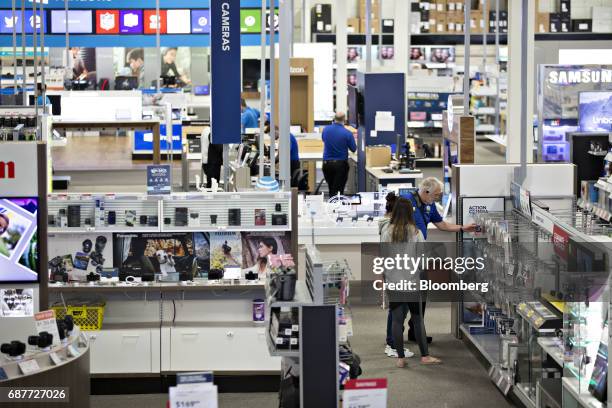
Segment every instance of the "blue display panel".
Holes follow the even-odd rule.
[[[151,153],[153,150],[153,136],[152,132],[144,131],[134,131],[134,153]],[[182,124],[173,124],[172,149],[175,151],[182,151]],[[160,128],[161,141],[160,139],[160,149],[163,155],[168,149],[168,144],[165,139],[166,131],[166,125],[161,123]]]

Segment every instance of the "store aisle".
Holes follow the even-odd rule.
[[[444,363],[439,366],[421,366],[418,359],[418,347],[413,343],[406,344],[416,355],[408,360],[407,368],[399,369],[395,368],[395,360],[383,354],[386,322],[386,311],[376,306],[353,306],[354,324],[354,336],[351,341],[354,350],[362,359],[363,378],[388,378],[389,394],[388,408],[424,407],[433,408],[485,408],[495,407],[499,408],[514,407],[495,387],[489,379],[485,369],[463,342],[454,338],[450,333],[450,304],[428,304],[426,316],[426,325],[429,335],[433,336],[434,342],[430,347],[431,354],[442,359]]]

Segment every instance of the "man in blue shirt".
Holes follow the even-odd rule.
[[[323,163],[323,171],[324,177],[328,185],[330,198],[338,194],[343,195],[348,177],[349,166],[348,161],[348,150],[355,152],[357,148],[353,134],[344,127],[345,118],[345,114],[341,112],[337,112],[334,118],[334,122],[323,130],[322,139],[324,144]]]
[[[259,128],[258,120],[255,114],[248,107],[244,98],[241,98],[241,127],[243,134],[247,128]]]
[[[429,177],[422,181],[417,192],[410,193],[404,197],[411,201],[414,207],[414,218],[416,226],[422,233],[425,239],[427,239],[427,231],[429,223],[433,223],[439,230],[451,232],[473,232],[476,228],[476,224],[460,225],[446,222],[439,213],[435,203],[441,199],[443,188],[443,183],[435,177]],[[408,340],[415,341],[412,318],[409,322]],[[422,303],[422,312],[424,317],[426,302]],[[431,337],[428,337],[428,342],[431,342]]]
[[[248,110],[259,120],[261,115],[259,110],[255,108],[247,106],[247,110]]]

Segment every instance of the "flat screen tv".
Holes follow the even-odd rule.
[[[612,132],[612,91],[590,91],[579,93],[579,127],[582,132]]]
[[[0,198],[0,283],[26,283],[39,281],[39,272],[38,213],[38,198]]]

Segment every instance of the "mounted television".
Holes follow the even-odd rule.
[[[581,131],[586,132],[612,132],[612,91],[589,91],[589,92],[579,92],[579,126]]]
[[[22,30],[22,22],[21,17],[22,15],[20,10],[16,10],[13,17],[13,10],[0,10],[0,34],[12,34],[14,29],[17,34],[21,34]],[[25,10],[25,32],[31,35],[34,31],[34,27],[35,25],[38,33],[40,33],[41,25],[41,18],[46,32],[47,23],[46,12],[38,13],[34,19],[34,12],[31,10]]]
[[[242,63],[242,74],[243,92],[258,92],[258,85],[261,75],[261,59],[244,59]],[[269,59],[266,59],[266,71],[265,76],[266,81],[270,80],[270,63]]]
[[[38,198],[0,198],[0,283],[26,283],[39,281],[39,273],[38,210]],[[5,171],[3,167],[0,171]]]

